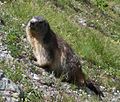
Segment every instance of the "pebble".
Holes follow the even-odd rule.
[[[38,75],[33,73],[32,77],[33,75],[33,79],[38,80],[40,79]]]
[[[76,21],[81,25],[86,26],[87,26],[86,20],[82,18],[78,17],[80,16],[75,16]]]

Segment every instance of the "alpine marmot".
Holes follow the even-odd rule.
[[[49,71],[53,71],[56,77],[64,76],[62,77],[64,81],[75,83],[78,86],[85,86],[87,87],[96,93],[97,95],[102,96],[103,96],[103,94],[98,87],[91,82],[86,80],[85,77],[84,73],[83,73],[81,64],[80,59],[74,52],[72,48],[71,48],[67,42],[66,42],[61,38],[56,35],[50,27],[48,21],[41,16],[35,16],[29,21],[26,27],[27,38],[29,42],[30,43],[33,50],[34,55],[37,60],[38,65],[43,68],[48,70]]]

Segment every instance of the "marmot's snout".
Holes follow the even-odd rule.
[[[31,20],[29,23],[29,26],[31,30],[35,30],[37,26],[37,22],[35,22]]]

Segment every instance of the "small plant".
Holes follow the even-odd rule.
[[[106,1],[107,0],[96,0],[97,5],[103,12],[108,5]]]

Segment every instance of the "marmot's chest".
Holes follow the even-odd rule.
[[[49,64],[50,63],[52,59],[50,59],[49,53],[47,49],[47,48],[44,47],[39,41],[34,38],[32,41],[32,44],[33,52],[36,58],[39,65],[41,66],[47,64]]]

